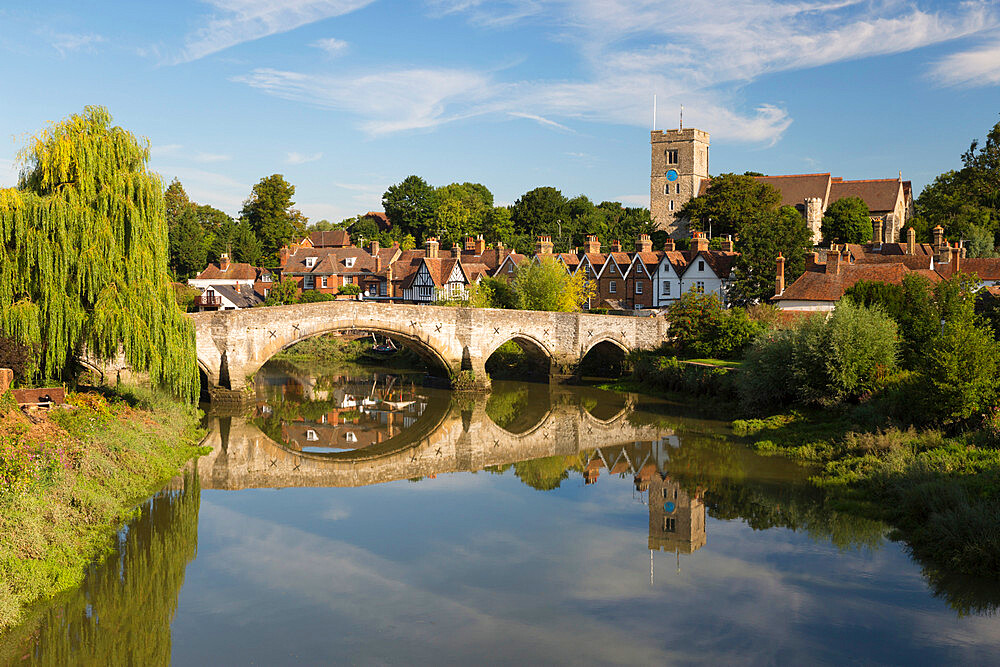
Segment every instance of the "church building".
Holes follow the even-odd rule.
[[[889,243],[901,241],[900,231],[913,214],[912,183],[902,180],[901,171],[898,178],[848,181],[827,173],[755,177],[760,181],[770,184],[781,193],[781,206],[790,205],[800,212],[813,234],[814,243],[820,243],[822,218],[829,205],[842,198],[859,197],[867,203],[872,222],[880,222],[884,237],[874,241]],[[685,203],[693,197],[706,193],[710,183],[708,161],[709,133],[692,128],[651,132],[651,164],[650,207],[651,217],[658,227],[676,238],[689,235],[685,223],[676,216]]]

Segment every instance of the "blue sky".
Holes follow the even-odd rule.
[[[297,186],[296,203],[309,218],[335,220],[376,208],[386,187],[415,172],[436,185],[469,180],[487,184],[499,203],[510,203],[529,188],[551,184],[567,194],[648,206],[649,140],[654,92],[658,98],[659,128],[676,127],[679,105],[684,104],[686,124],[712,133],[710,172],[755,170],[771,174],[829,172],[849,178],[892,177],[900,170],[919,189],[941,171],[958,166],[960,154],[1000,118],[1000,3],[994,1],[866,0],[434,0],[214,0],[161,3],[4,0],[0,9],[0,185],[15,184],[15,156],[26,136],[88,104],[106,105],[121,125],[153,142],[152,166],[168,180],[179,176],[192,198],[235,214],[255,181],[277,171]]]

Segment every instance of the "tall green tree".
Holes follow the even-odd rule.
[[[870,243],[873,235],[873,224],[871,220],[869,208],[863,199],[856,197],[848,197],[837,200],[828,207],[822,220],[821,232],[824,242],[855,243]]]
[[[518,232],[528,235],[532,240],[535,236],[545,234],[557,237],[560,221],[567,218],[567,200],[560,191],[552,187],[539,187],[525,193],[516,201],[511,210],[511,218]]]
[[[758,181],[751,176],[726,173],[712,178],[706,194],[697,196],[689,200],[678,213],[679,218],[688,220],[690,228],[708,231],[711,227],[712,235],[739,234],[743,225],[759,220],[762,214],[774,212],[779,206],[781,199],[780,192],[769,184]]]
[[[88,106],[83,112],[56,123],[31,139],[19,156],[25,166],[17,188],[0,189],[0,334],[41,349],[34,377],[59,377],[67,372],[74,357],[84,349],[94,356],[109,359],[121,352],[133,370],[148,371],[153,381],[190,400],[199,392],[193,328],[176,304],[168,271],[168,241],[163,185],[156,174],[148,170],[149,143],[112,124],[112,117],[104,107]]]
[[[278,249],[295,238],[304,236],[308,220],[294,207],[293,197],[295,192],[295,187],[286,181],[282,175],[274,174],[260,180],[253,188],[250,196],[244,203],[240,218],[250,225],[261,245],[265,262],[276,263]]]
[[[741,253],[735,265],[735,277],[730,298],[733,303],[744,306],[766,301],[774,295],[776,275],[776,260],[779,253],[785,258],[784,269],[785,284],[789,285],[801,275],[805,268],[805,256],[812,246],[812,235],[801,215],[793,207],[785,206],[775,212],[765,213],[744,223],[740,230],[737,250]]]
[[[398,229],[400,234],[412,234],[419,242],[423,242],[427,237],[436,235],[435,222],[437,207],[437,191],[419,176],[411,175],[398,184],[390,186],[384,194],[382,200],[384,210],[394,229]]]
[[[170,260],[171,266],[178,280],[184,280],[201,271],[206,266],[208,250],[204,240],[205,233],[198,220],[196,206],[190,205],[184,208],[178,220],[171,231],[169,241]]]

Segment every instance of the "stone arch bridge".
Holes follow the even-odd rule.
[[[634,350],[656,348],[665,337],[668,325],[663,317],[633,317],[608,315],[393,304],[356,301],[337,301],[191,314],[196,327],[198,363],[212,389],[242,390],[251,376],[275,353],[305,339],[333,331],[356,330],[380,332],[406,344],[445,370],[451,378],[462,370],[473,370],[478,382],[488,381],[484,363],[499,346],[512,340],[548,366],[549,376],[557,378],[572,375],[580,361],[597,345],[610,344],[627,353]]]

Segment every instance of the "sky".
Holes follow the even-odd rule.
[[[499,204],[508,204],[533,187],[554,186],[567,195],[649,206],[649,138],[656,95],[656,129],[677,128],[682,104],[685,124],[711,133],[710,173],[754,171],[773,174],[829,172],[850,179],[904,176],[919,191],[939,173],[959,166],[961,153],[1000,119],[1000,0],[501,0],[218,0],[157,2],[2,0],[0,12],[0,187],[17,183],[17,154],[28,136],[88,105],[104,105],[120,125],[151,141],[151,165],[167,182],[178,177],[193,200],[236,214],[258,179],[279,172],[296,187],[295,203],[311,220],[344,218],[380,208],[383,191],[413,173],[434,185],[470,181],[489,186]]]

